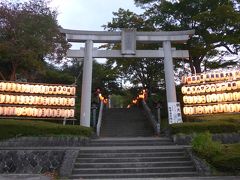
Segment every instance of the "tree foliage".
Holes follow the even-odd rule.
[[[143,15],[148,23],[152,25],[156,30],[167,30],[165,31],[177,30],[196,29],[195,35],[191,38],[183,48],[190,50],[190,64],[193,72],[193,68],[194,66],[197,72],[201,72],[202,68],[203,62],[206,61],[205,65],[212,63],[208,59],[215,57],[223,52],[233,54],[239,54],[240,46],[240,0],[179,0],[181,1],[174,0],[170,1],[164,0],[134,0],[137,5],[142,7],[145,11]]]
[[[31,0],[23,3],[19,2],[13,3],[6,1],[0,3],[0,72],[2,79],[11,80],[16,80],[16,75],[24,76],[26,74],[30,74],[35,71],[44,72],[45,64],[46,66],[45,60],[59,62],[65,54],[67,47],[67,43],[59,30],[59,26],[56,19],[57,15],[57,12],[49,8],[46,0]]]

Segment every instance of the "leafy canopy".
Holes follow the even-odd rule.
[[[59,26],[56,19],[58,13],[54,10],[51,10],[48,6],[48,2],[44,0],[32,0],[25,2],[18,2],[14,3],[6,1],[0,3],[0,65],[1,63],[0,70],[3,78],[9,80],[16,80],[16,74],[23,75],[27,73],[32,73],[26,71],[44,71],[45,63],[43,62],[47,59],[49,61],[59,62],[65,54],[67,47],[67,43],[59,30]]]

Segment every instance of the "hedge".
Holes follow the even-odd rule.
[[[84,127],[77,125],[67,125],[63,126],[62,124],[57,124],[55,123],[32,120],[33,121],[27,120],[4,120],[0,119],[0,140],[19,136],[71,136],[69,135],[78,136],[82,136],[87,137],[91,136],[93,132],[91,128]]]
[[[232,121],[226,121],[218,120],[220,121],[213,120],[212,121],[194,122],[186,122],[179,124],[174,124],[170,126],[171,132],[173,134],[181,133],[186,134],[198,133],[208,131],[211,133],[230,133],[239,132],[240,130],[240,123]]]

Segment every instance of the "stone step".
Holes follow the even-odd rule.
[[[104,146],[153,146],[168,145],[173,145],[173,142],[155,142],[151,143],[137,142],[123,142],[107,143],[95,143],[89,142],[91,143],[86,144],[86,146],[99,146],[97,147]]]
[[[173,167],[180,166],[191,166],[194,164],[190,161],[172,161],[168,162],[136,162],[130,163],[132,162],[114,163],[109,162],[107,163],[75,163],[75,168],[123,168],[140,167],[168,167],[175,166]]]
[[[77,179],[75,180],[84,179],[108,179],[125,178],[142,178],[149,179],[147,178],[168,177],[190,177],[197,176],[197,173],[195,172],[174,172],[172,173],[136,173],[118,174],[91,174],[77,175],[73,175],[69,178],[72,179]]]
[[[87,153],[81,154],[81,152],[78,156],[78,158],[108,158],[115,157],[119,158],[126,157],[132,158],[139,157],[168,157],[179,156],[183,156],[186,154],[183,152],[150,152],[146,153],[100,153]]]
[[[105,174],[118,173],[116,174],[125,173],[152,173],[177,172],[194,172],[196,169],[192,166],[178,166],[174,167],[142,167],[138,168],[134,167],[130,168],[74,168],[72,172],[74,173],[72,174]]]
[[[189,159],[188,157],[182,156],[178,156],[170,157],[172,156],[168,156],[166,157],[146,157],[128,158],[129,157],[125,158],[78,158],[76,159],[76,163],[101,163],[116,162],[114,163],[121,162],[160,162],[177,161],[188,161]]]
[[[107,148],[106,150],[104,146],[103,149],[91,147],[88,148],[95,148],[93,149],[81,150],[80,149],[79,154],[87,153],[97,153],[101,154],[106,153],[139,153],[145,153],[150,152],[148,153],[163,152],[184,152],[184,150],[183,148],[179,148],[175,146],[172,146],[175,148],[172,148],[168,146],[165,148],[153,148],[155,147],[150,148],[146,148],[136,149],[139,148],[138,146],[132,147],[125,148],[124,146],[121,146],[116,149],[115,147],[113,148],[109,147],[111,148],[105,147]]]

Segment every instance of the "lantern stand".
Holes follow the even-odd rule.
[[[160,132],[160,129],[161,125],[160,127],[161,123],[161,115],[160,110],[161,106],[160,102],[157,102],[156,108],[157,110],[157,132],[161,133]]]
[[[93,128],[95,129],[97,121],[96,123],[97,110],[98,108],[97,109],[97,104],[96,103],[92,103],[92,108],[91,106],[93,118]]]

